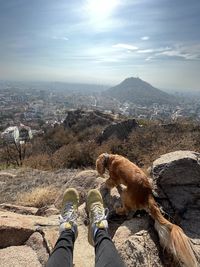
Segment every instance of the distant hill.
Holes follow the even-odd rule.
[[[131,77],[126,79],[118,85],[110,88],[105,91],[104,92],[104,96],[109,96],[118,100],[121,102],[127,102],[125,101],[131,102],[137,104],[145,105],[149,105],[154,103],[165,104],[174,104],[177,102],[175,98],[171,95],[160,90],[154,87],[148,83],[144,81],[139,78],[135,78]]]

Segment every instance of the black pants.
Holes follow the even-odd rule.
[[[118,254],[118,253],[112,241],[107,232],[103,229],[99,229],[96,234],[95,239],[95,267],[123,267],[125,266],[122,261]],[[62,232],[58,240],[52,253],[49,258],[48,263],[47,261],[46,267],[72,267],[73,265],[73,253],[74,243],[75,239],[74,234],[71,230],[67,230]]]

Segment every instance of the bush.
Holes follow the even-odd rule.
[[[25,159],[23,165],[29,167],[36,169],[47,170],[53,169],[52,168],[52,160],[51,156],[50,156],[47,154],[41,154],[37,155],[28,157],[30,158]]]
[[[157,122],[143,121],[143,125],[130,133],[127,139],[121,140],[114,136],[111,137],[100,145],[95,142],[95,139],[102,129],[100,126],[94,126],[86,128],[82,131],[77,132],[76,134],[70,129],[56,128],[50,131],[43,139],[35,140],[33,155],[25,160],[24,164],[31,167],[45,170],[49,169],[70,168],[76,168],[95,167],[95,162],[98,155],[104,152],[123,155],[141,167],[148,167],[157,158],[162,154],[178,150],[200,150],[200,126],[196,124],[187,122],[183,123],[172,123],[161,125]]]
[[[53,158],[52,156],[53,167],[56,168],[77,168],[91,166],[94,164],[94,151],[96,144],[93,142],[82,142],[84,143],[79,143],[71,144],[64,146],[54,153]]]
[[[47,186],[49,187],[38,187],[31,190],[33,191],[29,192],[23,193],[18,194],[17,200],[17,204],[23,205],[40,208],[46,206],[53,204],[57,196],[58,189],[52,186]]]

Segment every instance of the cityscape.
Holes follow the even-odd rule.
[[[0,94],[0,130],[4,131],[7,127],[20,125],[20,123],[30,126],[34,134],[41,133],[43,127],[53,127],[62,123],[67,115],[68,111],[77,109],[90,110],[97,110],[111,115],[112,113],[122,115],[125,117],[132,117],[136,119],[159,120],[164,122],[175,121],[183,119],[190,119],[200,122],[200,103],[197,98],[179,97],[176,96],[176,103],[169,103],[165,104],[155,103],[148,105],[143,105],[128,101],[122,102],[116,99],[110,97],[104,96],[104,90],[91,92],[86,90],[81,92],[72,90],[61,91],[54,89],[44,89],[44,84],[41,83],[40,88],[21,88],[10,86],[6,83],[1,83]]]

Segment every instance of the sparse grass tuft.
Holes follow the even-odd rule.
[[[32,191],[31,192],[21,193],[18,195],[17,200],[17,204],[34,207],[40,208],[45,206],[53,204],[58,194],[58,190],[57,188],[52,186],[47,186],[49,187],[39,187],[32,189]]]

